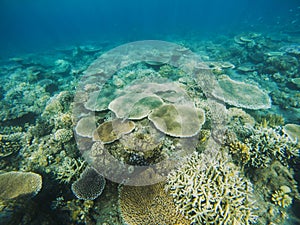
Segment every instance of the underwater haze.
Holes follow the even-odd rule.
[[[203,225],[300,225],[300,0],[64,0],[0,0],[0,225]]]
[[[178,0],[148,0],[138,1],[130,0],[126,1],[118,0],[107,1],[103,0],[64,0],[60,1],[40,0],[1,0],[0,5],[0,29],[1,35],[0,39],[1,55],[15,51],[30,51],[51,46],[85,41],[109,39],[117,40],[124,37],[129,41],[147,39],[165,39],[170,35],[183,35],[191,31],[198,32],[202,35],[210,34],[217,35],[237,32],[243,29],[258,30],[272,29],[273,25],[281,25],[283,29],[292,28],[299,29],[299,2],[295,0],[284,1],[276,0],[259,1],[241,0],[237,1],[233,0],[224,1],[220,0],[203,1],[189,0],[184,1]]]

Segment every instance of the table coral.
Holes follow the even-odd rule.
[[[87,137],[91,138],[94,130],[96,129],[96,122],[95,117],[91,116],[87,116],[89,117],[84,117],[79,120],[75,128],[75,130],[76,134],[82,137]]]
[[[171,104],[164,104],[151,112],[149,116],[149,120],[153,122],[156,128],[164,133],[174,137],[191,137],[197,135],[205,121],[205,113],[202,109],[198,109],[194,107],[190,104],[183,105]]]
[[[285,208],[291,205],[293,200],[289,193],[291,193],[291,189],[287,186],[283,185],[285,186],[281,186],[280,189],[275,191],[272,195],[272,201],[276,204],[284,208]]]
[[[258,87],[254,85],[236,81],[232,80],[228,76],[224,75],[225,76],[220,77],[218,81],[220,87],[213,90],[212,95],[216,98],[236,107],[240,107],[250,109],[266,109],[271,107],[271,101],[268,95],[264,92]]]
[[[135,123],[131,121],[123,121],[119,119],[116,119],[111,121],[107,121],[101,124],[96,129],[93,133],[93,140],[96,141],[101,141],[104,143],[111,143],[119,139],[122,135],[127,134],[133,131],[135,127]]]
[[[255,223],[257,217],[255,213],[254,199],[252,185],[247,179],[243,177],[235,166],[231,163],[227,161],[227,155],[218,154],[215,159],[209,159],[207,155],[195,153],[187,158],[178,169],[169,174],[167,188],[173,198],[178,210],[190,219],[193,224],[250,224]]]
[[[31,172],[24,172],[10,171],[12,172],[7,172],[0,174],[0,199],[12,199],[27,195],[35,196],[41,189],[42,187],[42,179],[41,175]]]
[[[109,105],[109,109],[115,113],[118,118],[126,118],[135,120],[139,120],[145,118],[143,117],[147,117],[151,110],[156,108],[163,104],[163,102],[158,96],[150,94],[140,93],[139,94],[133,93],[129,93],[131,94],[126,94],[119,97],[113,100]]]
[[[300,125],[296,124],[285,124],[287,125],[283,126],[283,130],[292,140],[296,142],[300,142]]]

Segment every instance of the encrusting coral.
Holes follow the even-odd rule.
[[[176,206],[178,210],[190,219],[192,224],[252,224],[256,222],[254,199],[252,184],[245,178],[241,174],[235,165],[227,160],[228,155],[219,153],[215,159],[210,159],[204,154],[199,154],[195,152],[186,159],[179,168],[168,175],[168,182],[166,186],[174,200]]]

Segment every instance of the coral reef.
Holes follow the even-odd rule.
[[[125,224],[132,225],[164,224],[174,224],[189,225],[190,221],[184,218],[181,214],[177,212],[171,196],[164,190],[164,183],[161,182],[153,185],[143,186],[129,186],[123,185],[119,187],[119,205],[121,216]],[[147,179],[147,175],[143,179]]]
[[[299,143],[300,145],[300,125],[294,124],[287,124],[283,126],[283,132],[287,134],[290,138],[292,140]]]
[[[106,144],[114,142],[114,141],[119,139],[122,135],[127,134],[133,131],[135,127],[135,123],[131,121],[124,121],[120,119],[113,119],[115,120],[107,121],[99,125],[93,133],[93,140],[96,141],[101,141]]]
[[[76,134],[82,137],[86,137],[91,138],[94,130],[96,129],[96,124],[95,117],[91,116],[87,116],[89,117],[84,117],[79,120],[75,128],[75,130]]]
[[[283,128],[279,127],[276,129],[272,128],[258,127],[259,128],[254,128],[253,133],[251,136],[245,139],[245,143],[250,150],[250,160],[249,164],[254,167],[265,167],[269,166],[272,161],[278,160],[286,166],[290,160],[295,157],[299,156],[299,150],[295,143],[285,134],[281,132]]]
[[[205,154],[194,153],[187,158],[178,169],[172,172],[168,176],[167,188],[174,200],[176,206],[178,210],[190,219],[192,224],[253,224],[256,220],[253,190],[252,184],[245,178],[242,175],[235,165],[227,161],[227,155],[218,154],[215,159],[208,159]]]
[[[227,76],[225,75],[218,79],[218,82],[221,88],[216,88],[212,93],[214,97],[234,106],[239,107],[250,109],[266,109],[271,107],[271,101],[268,95],[264,92],[258,87],[251,84],[247,84],[243,82],[240,82],[232,80]]]
[[[135,93],[130,93],[121,96],[113,100],[109,105],[109,109],[115,113],[118,118],[126,118],[135,120],[139,120],[145,118],[143,117],[147,117],[151,110],[156,108],[160,106],[163,102],[158,96],[150,94],[139,93],[138,95]]]
[[[293,200],[292,197],[289,196],[289,193],[291,193],[291,189],[288,186],[284,185],[285,186],[281,186],[280,189],[275,191],[272,195],[272,201],[276,204],[284,208],[285,208],[291,205]]]
[[[171,136],[176,137],[190,137],[194,136],[199,133],[200,130],[205,121],[205,113],[202,109],[198,109],[189,104],[184,105],[170,104],[164,104],[151,112],[149,116],[149,120],[152,121],[156,128],[161,131]]]
[[[10,172],[5,172],[1,174],[0,175],[0,199],[5,200],[18,198],[24,196],[34,196],[41,190],[42,186],[42,179],[41,175],[31,172],[24,172],[12,171]]]
[[[80,176],[80,178],[73,183],[71,187],[73,193],[78,199],[89,200],[93,200],[100,196],[105,186],[105,178],[92,168],[91,167],[87,167]]]
[[[43,87],[39,86],[34,86],[26,82],[21,83],[17,84],[10,89],[6,91],[5,97],[1,100],[0,109],[0,117],[1,121],[6,121],[24,118],[25,116],[33,117],[38,115],[41,113],[49,98],[50,97]]]
[[[293,200],[298,201],[300,197],[298,190],[297,183],[294,178],[294,170],[283,165],[278,161],[274,161],[266,168],[259,168],[253,171],[249,171],[248,175],[249,175],[254,185],[256,195],[260,197],[257,200],[257,205],[259,205],[259,209],[258,214],[259,218],[258,220],[259,224],[270,224],[268,223],[283,224],[288,218],[288,214]]]
[[[6,135],[4,134],[5,135],[0,134],[0,158],[8,156],[20,150],[22,146],[22,142],[24,135],[24,133],[20,132],[14,132],[16,133]]]

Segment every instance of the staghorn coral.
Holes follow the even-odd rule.
[[[259,127],[253,128],[252,133],[249,137],[244,140],[244,142],[250,150],[250,160],[248,165],[255,167],[265,167],[269,166],[272,161],[277,160],[281,162],[282,164],[287,165],[289,160],[299,155],[299,150],[295,143],[289,138],[286,134],[282,133],[282,127],[273,128],[263,127]]]
[[[58,197],[54,202],[53,200],[51,207],[57,211],[67,211],[70,215],[68,219],[71,224],[88,224],[92,223],[93,219],[92,218],[92,210],[95,206],[94,201],[90,200],[85,200],[75,199],[67,200],[63,198],[65,197]]]
[[[280,187],[280,189],[275,191],[272,195],[272,196],[271,200],[276,204],[284,208],[285,208],[291,205],[293,200],[289,193],[291,193],[291,189],[288,186],[284,185]]]
[[[282,115],[274,114],[268,114],[264,115],[260,115],[256,116],[256,119],[257,123],[261,124],[262,126],[275,128],[279,126],[283,126],[285,123],[284,119]]]
[[[225,146],[229,151],[237,164],[248,167],[263,168],[267,167],[273,162],[277,160],[283,164],[288,165],[289,161],[293,159],[297,156],[299,156],[299,147],[296,142],[291,139],[284,131],[282,127],[271,128],[266,125],[253,127],[249,126],[238,126],[240,127],[237,131],[236,127],[232,132],[232,127],[226,133],[227,137],[226,139]]]
[[[215,159],[208,159],[207,155],[195,153],[187,158],[178,169],[170,173],[168,177],[167,189],[170,191],[178,210],[190,219],[192,224],[250,224],[255,223],[257,216],[255,216],[255,209],[253,200],[252,185],[248,180],[241,175],[236,166],[226,160],[227,155],[218,154]]]
[[[73,193],[78,199],[89,200],[93,200],[100,196],[105,186],[106,182],[103,176],[98,173],[97,171],[90,167],[87,167],[83,172],[78,180],[77,180],[72,184],[71,188]]]
[[[8,156],[20,150],[22,146],[22,140],[24,135],[25,134],[21,132],[17,132],[12,134],[7,135],[3,134],[0,134],[0,158]]]
[[[60,161],[60,164],[56,165],[55,169],[53,169],[53,171],[56,175],[56,179],[63,183],[69,183],[72,179],[80,174],[85,167],[86,165],[84,161],[79,158],[80,159],[71,158],[65,155],[65,152],[61,152],[64,153],[64,154],[60,154],[63,159],[61,163]]]
[[[250,151],[249,147],[245,144],[239,141],[233,141],[233,142],[228,143],[229,151],[233,156],[234,154],[234,160],[239,164],[243,165],[248,163],[250,159]]]
[[[13,199],[21,197],[27,195],[34,196],[41,190],[42,186],[42,179],[41,175],[31,172],[26,172],[10,171],[12,172],[7,172],[0,174],[0,199],[6,200],[9,199]]]
[[[271,107],[271,101],[268,95],[264,92],[258,87],[254,85],[236,81],[231,80],[228,76],[224,75],[219,78],[218,82],[220,86],[219,88],[215,88],[212,93],[214,97],[227,103],[234,106],[239,107],[250,109],[266,109]]]

